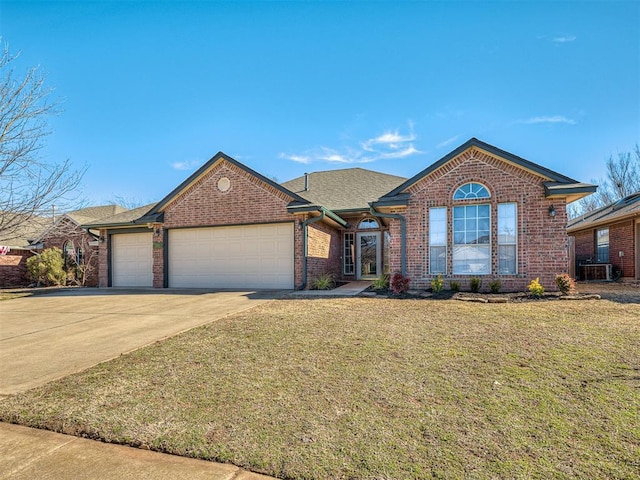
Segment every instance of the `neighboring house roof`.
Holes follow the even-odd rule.
[[[280,184],[285,188],[297,194],[313,204],[324,207],[335,212],[369,209],[369,204],[405,181],[405,177],[395,176],[361,168],[348,168],[344,169],[315,172],[291,180]],[[309,187],[305,191],[305,181]]]
[[[87,207],[69,212],[63,214],[56,218],[55,222],[42,231],[32,243],[36,244],[43,241],[48,237],[52,235],[64,235],[70,232],[66,227],[62,228],[62,222],[66,220],[78,226],[82,226],[85,224],[94,222],[121,212],[126,212],[125,208],[115,204]],[[41,243],[38,247],[42,247]]]
[[[7,246],[12,250],[23,249],[27,250],[31,248],[30,244],[34,242],[41,234],[45,230],[52,224],[52,217],[33,216],[20,225],[17,229],[13,229],[9,235],[5,236],[0,231],[0,245]]]
[[[622,199],[594,211],[585,214],[570,220],[567,228],[568,232],[574,232],[585,229],[614,223],[631,218],[636,218],[640,217],[640,192],[636,192]]]
[[[101,228],[114,227],[131,226],[142,223],[146,223],[139,220],[146,217],[146,214],[152,210],[158,203],[152,203],[147,205],[146,205],[122,212],[112,216],[104,218],[99,221],[95,221],[88,223],[84,223],[82,226],[86,228]]]
[[[398,199],[400,203],[407,201],[401,196],[412,186],[428,175],[437,170],[467,150],[475,148],[538,175],[545,180],[544,184],[546,196],[551,197],[559,196],[567,197],[568,201],[574,201],[596,191],[596,185],[582,183],[540,165],[524,159],[474,138],[472,138],[466,142],[382,197],[379,199],[380,204],[391,203],[393,199]]]

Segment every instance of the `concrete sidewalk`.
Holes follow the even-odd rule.
[[[149,479],[160,480],[202,479],[215,480],[267,480],[273,478],[246,471],[233,465],[221,464],[154,452],[120,445],[108,444],[86,439],[4,423],[0,423],[0,479],[18,480],[22,479],[91,480]]]
[[[357,296],[371,285],[372,281],[352,281],[334,289],[328,290],[302,290],[290,292],[286,295],[291,298],[300,297],[350,297]]]

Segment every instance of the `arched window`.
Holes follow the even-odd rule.
[[[376,220],[369,218],[367,218],[362,220],[359,224],[358,228],[361,229],[375,229],[379,228],[379,224]]]
[[[456,190],[453,197],[454,200],[473,199],[481,199],[490,198],[490,194],[486,187],[478,183],[472,182],[463,185]]]
[[[72,240],[69,240],[64,243],[63,248],[63,253],[64,261],[66,266],[77,262],[76,255],[76,250],[74,244]]]

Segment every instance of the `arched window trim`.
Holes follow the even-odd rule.
[[[491,198],[491,194],[488,188],[483,184],[479,182],[467,182],[456,189],[453,195],[453,200],[480,200],[487,199]],[[466,191],[462,190],[466,187],[470,187]],[[483,189],[487,193],[485,194],[483,193]],[[458,196],[459,192],[461,196]]]
[[[361,230],[368,230],[379,229],[380,225],[378,221],[370,217],[369,217],[362,219],[358,224],[358,229]]]

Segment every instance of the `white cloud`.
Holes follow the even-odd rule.
[[[332,148],[324,146],[298,154],[289,154],[281,153],[280,158],[307,164],[314,162],[353,164],[370,163],[378,160],[403,158],[420,153],[413,143],[416,138],[413,128],[413,124],[409,122],[409,132],[403,133],[398,130],[390,130],[363,141],[358,142],[358,147],[348,146],[340,148]]]
[[[553,124],[562,123],[572,125],[576,124],[576,121],[561,115],[555,115],[553,116],[541,116],[533,117],[528,119],[522,120],[518,123],[529,124],[539,124],[546,123]]]
[[[436,148],[443,148],[450,145],[459,139],[460,135],[456,135],[454,136],[449,138],[441,142],[436,145]]]
[[[171,165],[172,168],[176,170],[190,170],[194,168],[200,164],[202,162],[192,160],[190,161],[181,161],[173,162]]]
[[[555,43],[569,43],[575,41],[577,37],[572,35],[563,35],[565,36],[561,36],[555,37],[551,40]]]
[[[310,163],[311,159],[309,156],[302,155],[298,155],[292,154],[290,155],[282,153],[279,156],[284,159],[290,160],[295,162],[303,164],[307,164]]]

